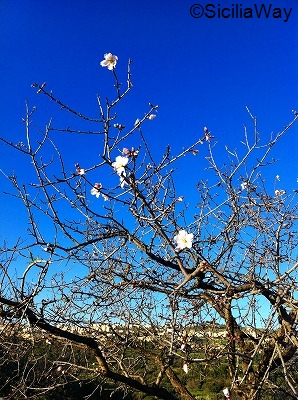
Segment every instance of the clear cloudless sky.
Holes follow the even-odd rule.
[[[212,18],[194,18],[189,12],[194,0],[153,0],[145,2],[138,0],[90,0],[0,0],[0,104],[1,108],[0,135],[14,142],[23,140],[24,128],[21,119],[25,113],[25,98],[38,107],[38,116],[45,124],[51,115],[49,103],[36,95],[30,84],[46,82],[56,96],[83,113],[97,117],[96,94],[110,95],[113,74],[99,65],[105,53],[110,52],[118,56],[117,73],[125,84],[127,59],[132,58],[132,78],[134,87],[122,109],[128,124],[143,116],[148,109],[148,101],[159,105],[158,118],[146,124],[146,132],[153,146],[172,145],[173,150],[177,152],[203,135],[203,127],[207,125],[222,148],[226,144],[235,149],[243,137],[243,123],[250,127],[250,118],[245,108],[247,105],[259,121],[259,130],[265,141],[272,132],[279,132],[293,117],[292,109],[298,109],[298,4],[296,0],[250,1],[217,0],[213,3],[200,0],[202,6],[210,5],[208,15],[217,14]],[[282,161],[272,172],[272,191],[274,175],[279,174],[281,179],[280,186],[288,190],[297,189],[298,124],[281,141],[277,154]],[[17,234],[19,217],[15,203],[0,193],[2,223]],[[70,137],[62,142],[70,167],[80,160],[80,152],[89,153],[93,163],[100,152],[87,147],[74,148]],[[1,144],[0,168],[9,174],[22,161],[5,152]],[[262,3],[268,10],[271,3],[269,16],[243,18],[245,7],[262,7]],[[281,8],[282,18],[273,18],[273,8]],[[224,19],[221,13],[224,8],[230,8],[230,16]],[[189,165],[188,173],[195,174],[196,168]],[[7,189],[4,179],[0,178],[1,187]],[[197,17],[201,9],[197,6],[193,10]],[[284,9],[290,14],[287,21]]]

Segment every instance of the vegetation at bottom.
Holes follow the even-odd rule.
[[[91,351],[80,346],[75,346],[70,342],[57,341],[53,338],[42,337],[38,340],[18,334],[12,330],[11,335],[2,336],[0,342],[0,395],[5,399],[13,399],[18,400],[22,398],[45,400],[85,400],[106,399],[119,400],[123,399],[132,400],[154,400],[156,397],[146,395],[108,380],[99,373],[96,367],[96,360]],[[209,364],[191,363],[187,375],[182,369],[179,362],[176,358],[173,362],[173,370],[197,400],[214,400],[223,399],[222,388],[231,385],[228,370],[228,364],[219,360]],[[272,385],[265,390],[261,400],[289,400],[287,394],[282,393],[285,386],[284,373],[278,369],[270,378]],[[156,372],[153,365],[146,363],[146,382],[154,381]],[[289,371],[295,376],[298,383],[298,372],[297,361],[295,358],[289,367]],[[169,392],[174,394],[171,384],[165,378],[162,383]],[[192,354],[192,358],[199,358],[203,353],[198,352]],[[140,375],[145,374],[140,363]],[[204,346],[204,342],[200,340],[200,345]],[[133,357],[133,350],[129,349]]]

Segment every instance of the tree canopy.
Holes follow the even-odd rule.
[[[111,391],[138,398],[179,399],[204,398],[207,394],[235,399],[282,399],[297,398],[297,330],[298,312],[297,289],[297,193],[285,191],[277,174],[273,191],[266,178],[266,172],[276,161],[271,155],[284,135],[291,135],[290,129],[298,117],[296,110],[285,127],[267,139],[259,132],[256,117],[247,109],[252,125],[245,127],[239,150],[225,147],[226,160],[223,164],[217,159],[218,148],[224,140],[208,127],[202,127],[197,141],[175,153],[169,145],[164,150],[150,140],[150,131],[160,111],[158,106],[150,103],[147,111],[130,126],[119,117],[118,111],[132,89],[131,62],[128,62],[126,87],[117,76],[118,58],[108,52],[101,64],[114,79],[115,97],[111,100],[97,96],[98,116],[92,117],[82,114],[58,98],[44,83],[32,85],[39,96],[44,96],[62,110],[63,118],[59,128],[51,118],[44,128],[35,124],[38,110],[26,101],[26,115],[23,120],[25,133],[23,142],[15,143],[2,136],[1,141],[5,151],[13,150],[25,165],[21,171],[2,171],[2,176],[12,184],[10,195],[17,199],[22,215],[27,214],[27,230],[12,243],[4,242],[1,249],[1,354],[3,377],[0,381],[0,392],[7,398],[51,398],[64,388],[70,394],[73,390],[85,399]],[[64,155],[73,140],[87,143],[88,153],[71,165]],[[181,193],[181,184],[189,174],[195,185],[188,193]]]

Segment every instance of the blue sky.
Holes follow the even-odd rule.
[[[134,87],[122,109],[127,123],[132,124],[148,110],[148,101],[159,105],[158,117],[145,129],[152,145],[161,148],[170,143],[176,152],[203,136],[203,126],[208,126],[218,142],[219,150],[226,144],[233,148],[238,147],[243,137],[243,124],[250,126],[250,119],[245,109],[246,105],[259,120],[259,130],[265,141],[272,132],[280,131],[293,117],[291,109],[298,109],[298,54],[298,3],[294,0],[277,0],[271,3],[272,8],[293,9],[286,23],[284,13],[282,18],[273,18],[272,13],[267,17],[239,18],[208,17],[194,18],[190,15],[190,8],[194,2],[185,0],[140,2],[135,0],[125,1],[98,0],[94,1],[2,0],[0,4],[0,70],[1,110],[0,135],[15,142],[23,139],[24,127],[21,120],[25,112],[25,99],[38,107],[38,122],[44,124],[53,116],[61,121],[58,111],[44,99],[38,97],[30,86],[34,82],[47,82],[47,88],[66,103],[84,113],[96,116],[97,110],[96,94],[107,96],[111,93],[112,77],[110,72],[99,65],[104,53],[111,52],[118,56],[117,72],[124,83],[126,78],[125,70],[128,58],[133,59],[132,71]],[[280,174],[282,187],[290,190],[297,187],[298,126],[297,125],[282,139],[277,154],[282,161],[272,172],[272,188],[274,174]],[[79,161],[81,153],[95,157],[99,151],[92,154],[89,146],[79,146],[69,138],[60,140],[70,166]],[[10,209],[14,204],[1,195],[1,220],[16,233],[20,214]],[[14,158],[1,147],[1,168],[8,172],[20,168],[22,160]],[[213,3],[216,13],[225,8],[235,9],[237,2],[223,0]],[[247,7],[262,6],[262,2],[245,1],[237,3],[243,9]],[[197,166],[187,165],[194,177]],[[1,177],[1,184],[4,189],[7,185]],[[200,0],[202,6],[211,3]]]

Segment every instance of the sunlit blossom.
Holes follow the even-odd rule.
[[[102,189],[102,185],[100,183],[96,183],[92,189],[91,190],[91,195],[95,195],[98,199],[99,198],[101,194],[100,191],[101,187]]]
[[[275,190],[275,196],[279,197],[285,194],[286,193],[285,190]]]
[[[79,163],[76,163],[75,165],[76,171],[76,173],[80,175],[84,175],[85,173],[85,169],[83,169],[81,168]]]
[[[104,60],[100,62],[100,64],[102,67],[106,67],[110,70],[114,70],[112,69],[115,68],[118,58],[117,56],[113,55],[111,54],[113,53],[108,53],[104,54]]]
[[[76,172],[80,175],[84,175],[85,173],[85,169],[79,168],[77,168]]]
[[[108,201],[109,199],[109,197],[107,195],[103,194],[102,195],[102,196],[104,200],[104,201]]]
[[[187,374],[189,370],[188,367],[188,365],[186,361],[184,361],[182,367],[183,371]]]
[[[119,176],[125,173],[125,167],[126,167],[128,162],[128,158],[126,157],[121,156],[117,156],[115,162],[112,163],[112,165],[114,169]]]
[[[129,160],[128,157],[118,156],[117,156],[115,161],[112,165],[114,169],[120,178],[120,185],[123,189],[126,183],[125,176],[126,178],[126,173],[125,168]],[[125,148],[123,153],[129,155],[126,153],[131,151]]]
[[[230,398],[230,393],[228,388],[224,388],[223,390],[224,396],[227,397],[225,398],[229,400]]]
[[[186,233],[188,232],[184,230],[180,230],[176,236],[174,237],[174,241],[175,241],[177,245],[176,250],[182,250],[185,248],[189,248],[189,250],[192,246],[193,236],[195,236],[191,233]]]
[[[155,119],[156,115],[154,114],[150,114],[148,117],[149,120],[151,120]]]
[[[184,198],[184,196],[180,196],[175,200],[178,202],[182,202]]]
[[[247,182],[243,182],[242,184],[241,182],[241,189],[243,190],[247,189],[248,185],[248,183]]]

